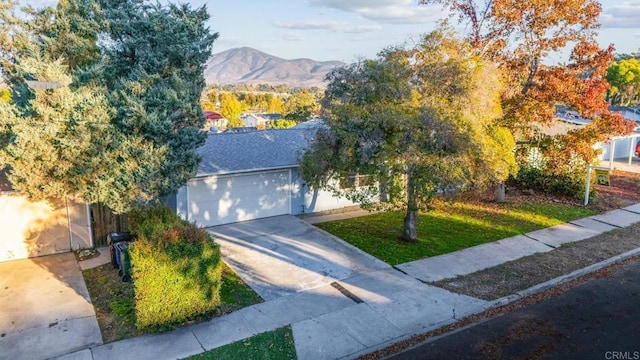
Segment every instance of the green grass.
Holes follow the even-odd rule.
[[[399,240],[402,235],[404,212],[390,212],[373,214],[368,216],[317,224],[317,226],[350,243],[364,251],[390,264],[395,265],[442,254],[560,224],[579,218],[595,214],[595,210],[568,205],[551,203],[527,203],[518,205],[508,204],[488,204],[436,201],[433,210],[419,215],[417,227],[418,241],[413,243],[407,243]]]
[[[232,359],[255,360],[282,360],[297,359],[291,327],[287,326],[272,331],[263,333],[249,338],[208,351],[204,353],[187,358],[191,360],[215,360]]]
[[[223,280],[220,291],[221,303],[219,311],[226,314],[236,310],[262,302],[262,298],[252,289],[232,270],[225,264],[223,266]]]

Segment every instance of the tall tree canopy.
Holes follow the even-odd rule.
[[[62,0],[57,7],[40,10],[27,9],[27,17],[13,17],[14,3],[3,0],[0,24],[11,35],[2,37],[2,70],[12,90],[13,103],[0,109],[3,113],[0,155],[1,165],[11,167],[9,177],[14,187],[35,198],[70,196],[90,202],[102,202],[118,212],[123,212],[136,202],[153,200],[173,192],[195,173],[198,161],[194,150],[204,142],[205,134],[199,130],[205,122],[198,102],[204,85],[203,68],[217,34],[212,34],[204,25],[208,17],[205,8],[193,10],[186,6],[150,4],[135,0],[106,0],[99,3],[89,0]],[[40,90],[27,87],[25,80],[49,81],[60,85],[57,89]]]
[[[300,89],[293,92],[286,100],[283,107],[284,117],[289,120],[293,120],[297,122],[303,122],[308,120],[319,113],[320,107],[313,93],[306,89]]]
[[[616,61],[609,66],[607,73],[607,79],[611,86],[608,97],[613,104],[626,106],[633,105],[638,105],[640,102],[640,59],[634,58],[629,58]]]
[[[240,102],[234,94],[226,92],[220,94],[220,113],[229,121],[228,126],[231,127],[244,127],[244,122],[241,118],[241,114],[242,114],[244,110],[244,106],[242,102]]]
[[[544,143],[548,145],[542,148],[547,156],[548,171],[560,173],[575,170],[570,167],[568,159],[578,159],[589,164],[595,157],[596,153],[592,146],[595,142],[606,140],[611,136],[625,134],[632,130],[632,125],[620,117],[609,112],[605,98],[608,85],[605,79],[606,70],[612,58],[613,48],[600,49],[594,38],[599,25],[597,20],[601,10],[600,4],[593,0],[578,0],[560,1],[552,0],[530,1],[508,0],[480,1],[472,0],[420,0],[424,4],[441,4],[449,10],[452,16],[468,26],[467,39],[477,53],[499,63],[506,77],[506,90],[502,100],[504,111],[502,123],[510,128],[519,141],[533,141],[538,145]],[[567,134],[544,140],[544,136],[536,130],[552,123],[557,104],[567,105],[584,117],[594,119],[590,124]],[[567,65],[544,65],[549,54],[571,47],[571,52]]]
[[[410,49],[392,48],[382,51],[376,60],[365,60],[335,70],[328,75],[329,84],[323,100],[323,116],[328,126],[319,130],[311,150],[304,155],[301,161],[301,174],[312,188],[329,188],[365,205],[385,201],[381,204],[406,210],[404,239],[408,241],[416,240],[416,224],[418,210],[426,208],[432,195],[438,191],[459,190],[478,183],[499,181],[516,170],[512,151],[502,152],[501,138],[508,146],[510,134],[495,127],[494,120],[501,115],[500,103],[501,81],[497,67],[469,54],[467,47],[444,30],[428,34],[418,46]],[[351,188],[345,187],[345,178],[365,178],[366,182],[356,181]],[[501,136],[491,137],[494,131],[500,132]],[[344,187],[334,186],[341,181]]]

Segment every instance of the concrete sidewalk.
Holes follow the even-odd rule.
[[[178,359],[199,353],[287,325],[292,326],[297,354],[300,359],[330,359],[353,358],[427,331],[452,323],[465,316],[481,312],[500,303],[500,301],[489,302],[447,291],[424,283],[477,271],[538,252],[550,251],[564,243],[583,240],[610,230],[640,222],[640,203],[633,206],[522,235],[440,256],[382,269],[360,268],[330,283],[321,283],[316,287],[288,293],[210,321],[161,334],[142,336],[95,347],[65,356],[64,359]]]

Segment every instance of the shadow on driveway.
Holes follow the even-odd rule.
[[[101,344],[102,340],[94,309],[77,262],[73,253],[60,254],[0,263],[0,329],[0,359],[46,359]]]
[[[339,239],[293,216],[287,215],[214,227],[207,229],[220,245],[224,261],[251,287],[266,300],[271,300],[282,296],[331,284],[332,282],[348,278],[358,273],[390,268],[387,264],[361,251]]]

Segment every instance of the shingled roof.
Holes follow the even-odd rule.
[[[309,145],[310,141],[315,133],[314,129],[280,129],[237,133],[228,133],[210,134],[202,147],[197,151],[201,158],[196,176],[201,177],[210,175],[245,172],[261,170],[296,167],[300,156]]]

